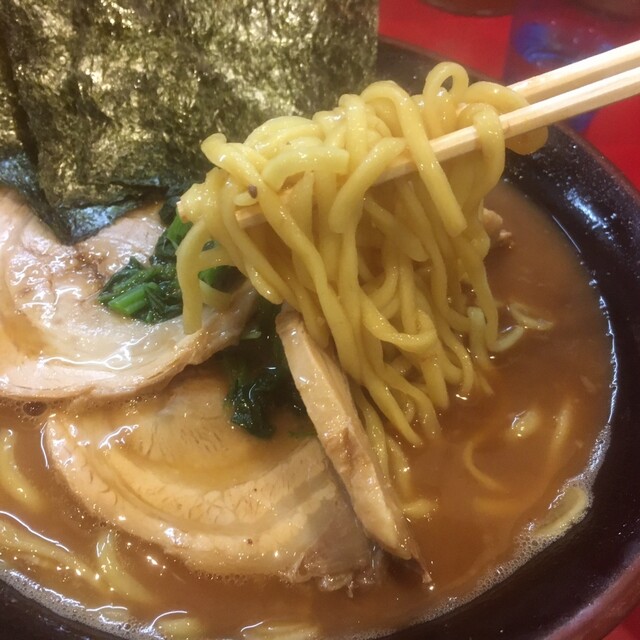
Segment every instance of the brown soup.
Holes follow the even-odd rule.
[[[528,329],[516,347],[495,357],[488,379],[493,394],[480,398],[457,398],[441,419],[443,438],[408,453],[418,490],[435,505],[429,517],[411,522],[434,582],[423,585],[416,574],[397,564],[382,583],[359,588],[351,596],[344,590],[324,593],[311,583],[288,586],[275,579],[225,579],[195,574],[156,548],[122,533],[117,535],[117,560],[122,566],[122,586],[107,593],[95,587],[101,580],[100,563],[113,562],[113,557],[96,557],[98,540],[109,528],[81,509],[49,469],[41,437],[42,424],[53,408],[34,403],[4,407],[0,419],[1,454],[13,447],[15,462],[44,500],[42,509],[34,513],[0,489],[0,570],[5,579],[64,615],[128,636],[163,634],[174,638],[367,637],[400,628],[416,620],[433,617],[460,604],[499,581],[578,520],[588,506],[590,482],[605,451],[612,378],[611,343],[601,302],[573,247],[549,218],[509,188],[500,188],[489,203],[505,218],[505,227],[513,233],[513,246],[494,249],[487,263],[494,295],[504,303],[518,302],[531,316],[553,323],[542,330]],[[29,536],[29,545],[15,538],[15,531]]]

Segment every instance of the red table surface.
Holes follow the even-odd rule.
[[[446,58],[458,61],[468,67],[498,79],[502,78],[508,48],[511,17],[480,18],[455,15],[433,8],[419,0],[380,0],[380,33],[436,52]],[[628,179],[640,190],[640,96],[606,107],[597,112],[584,136],[624,173]]]
[[[511,16],[493,17],[468,17],[451,14],[431,7],[420,0],[380,0],[380,34],[387,36],[433,51],[445,58],[455,60],[472,69],[498,79],[502,78],[509,46]],[[640,190],[640,96],[602,109],[596,113],[585,134],[586,138],[606,157]],[[605,640],[640,640],[640,605],[614,630],[607,636]]]

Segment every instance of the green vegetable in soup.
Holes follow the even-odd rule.
[[[183,223],[175,213],[175,201],[163,209],[165,218],[169,215],[165,212],[172,209],[173,220],[159,238],[153,253],[144,264],[134,257],[130,258],[128,264],[113,275],[99,293],[98,300],[118,314],[152,324],[158,323],[179,316],[182,312],[182,296],[177,277],[176,262],[176,250],[190,228],[191,223]],[[225,291],[232,289],[238,282],[240,278],[238,271],[232,267],[223,266],[204,270],[200,275],[201,279],[213,288]]]
[[[239,344],[228,348],[215,356],[224,364],[229,382],[229,389],[226,399],[231,415],[231,421],[256,437],[269,438],[274,434],[273,413],[278,408],[287,407],[300,416],[305,415],[304,405],[292,379],[280,340],[275,329],[275,319],[280,307],[260,299],[256,312],[245,328]],[[176,215],[174,202],[166,204],[161,213],[161,217],[173,219],[158,240],[153,253],[144,264],[134,257],[130,258],[128,264],[112,276],[99,294],[98,299],[116,313],[149,323],[157,323],[179,316],[182,312],[182,297],[176,272],[176,251],[191,226]],[[200,278],[210,286],[223,291],[231,291],[243,277],[235,267],[221,266],[200,272]],[[306,422],[301,420],[298,427],[292,435],[301,436],[307,435]]]
[[[306,412],[301,398],[293,381],[284,352],[282,344],[275,330],[275,319],[280,307],[261,299],[255,316],[246,328],[243,336],[238,345],[227,348],[216,357],[224,364],[231,384],[226,399],[231,411],[231,421],[255,436],[263,438],[271,437],[276,430],[272,418],[275,409],[286,407],[303,417]],[[304,435],[304,422],[301,422],[300,433],[296,431],[293,435]]]

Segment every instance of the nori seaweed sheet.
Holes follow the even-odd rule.
[[[18,114],[20,107],[17,97],[14,83],[12,79],[10,63],[4,42],[1,38],[0,41],[0,158],[5,158],[23,149],[18,130],[20,127],[18,120]]]
[[[90,236],[122,214],[140,205],[140,201],[112,204],[99,206],[89,205],[82,207],[52,207],[40,187],[37,174],[35,146],[27,122],[27,118],[20,104],[11,71],[10,63],[3,40],[0,41],[0,184],[18,190],[38,216],[50,226],[61,240],[68,243]]]
[[[63,243],[72,244],[94,234],[111,223],[118,217],[139,206],[144,202],[128,200],[107,205],[87,205],[83,207],[68,207],[60,206],[55,208],[50,205],[38,183],[37,173],[35,165],[23,149],[13,154],[0,156],[0,184],[16,189],[21,193],[36,215],[46,223]]]
[[[178,193],[200,177],[207,167],[198,145],[214,130],[240,141],[260,123],[276,114],[308,114],[333,106],[341,93],[358,91],[372,79],[377,41],[377,0],[163,0],[84,0],[0,0],[0,13],[21,105],[25,109],[38,151],[38,178],[49,202],[57,208],[117,203],[127,199],[138,199],[151,187]]]

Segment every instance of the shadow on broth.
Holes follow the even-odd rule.
[[[87,409],[28,398],[5,407],[1,452],[5,469],[2,493],[3,637],[64,638],[89,637],[169,637],[306,638],[323,637],[472,638],[601,637],[622,617],[639,594],[630,577],[637,574],[640,504],[627,490],[638,480],[636,424],[640,411],[629,384],[639,369],[637,301],[640,290],[638,197],[612,169],[572,135],[554,127],[546,147],[530,156],[509,156],[505,180],[486,201],[504,220],[486,264],[493,295],[510,312],[506,320],[525,329],[519,345],[496,356],[484,395],[458,393],[438,418],[443,436],[422,447],[408,448],[395,463],[395,475],[418,554],[400,539],[398,556],[418,559],[412,564],[388,559],[379,549],[395,546],[378,528],[373,546],[366,536],[338,476],[331,470],[304,417],[294,412],[275,412],[275,436],[267,440],[228,428],[220,359],[182,373],[161,392]],[[433,59],[390,42],[380,42],[379,74],[417,92]],[[219,557],[250,563],[258,577],[238,577],[238,564],[217,565]],[[196,527],[188,536],[164,519],[170,502],[175,524],[187,520]],[[238,486],[253,479],[258,498],[238,494]],[[120,526],[107,525],[90,514],[93,508]],[[225,526],[224,535],[207,530],[212,521]],[[176,428],[176,418],[189,414],[189,421]],[[269,504],[269,518],[258,510],[259,504]]]

